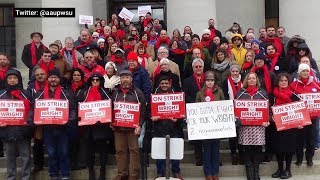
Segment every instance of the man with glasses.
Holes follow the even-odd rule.
[[[156,50],[160,48],[159,47],[163,46],[164,47],[169,48],[169,47],[171,43],[171,41],[167,34],[167,31],[165,30],[161,30],[160,35],[160,37],[158,38],[156,43],[154,47]]]
[[[72,68],[78,68],[80,64],[81,64],[84,59],[83,55],[78,51],[74,48],[74,42],[73,38],[69,37],[66,37],[65,40],[65,46],[66,47],[62,48],[61,53],[63,55],[70,66]]]
[[[80,36],[79,36],[77,41],[74,42],[74,45],[77,51],[78,51],[82,54],[84,55],[84,53],[85,53],[88,46],[92,45],[96,45],[96,42],[93,41],[90,33],[88,29],[81,29],[80,32]]]
[[[245,60],[245,55],[247,52],[247,51],[243,46],[243,39],[241,34],[234,34],[232,38],[231,37],[232,46],[233,46],[231,50],[233,55],[233,61],[234,59],[241,68]]]
[[[94,73],[99,73],[103,76],[106,74],[105,70],[102,66],[98,65],[94,57],[94,56],[93,52],[89,50],[85,52],[84,57],[85,58],[83,63],[82,64],[79,68],[84,72],[84,81],[87,82],[88,78]]]
[[[192,64],[193,74],[189,77],[184,80],[182,88],[184,93],[185,93],[185,99],[186,103],[195,103],[196,101],[196,97],[197,93],[201,90],[203,86],[205,81],[204,72],[204,61],[200,58],[195,58],[192,62]],[[203,158],[202,157],[203,153],[202,149],[202,145],[201,141],[192,141],[193,146],[194,144],[195,154],[196,166],[202,166],[203,162]]]
[[[42,44],[43,35],[39,32],[34,32],[30,34],[30,37],[32,41],[30,44],[25,45],[23,50],[21,58],[23,63],[29,68],[29,79],[31,79],[32,71],[34,67],[38,62],[41,58],[41,52],[46,49],[48,48]]]
[[[93,32],[91,37],[92,37],[93,42],[97,43],[97,42],[99,38],[99,33],[97,32]]]

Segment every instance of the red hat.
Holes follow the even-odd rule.
[[[138,58],[137,54],[133,51],[130,51],[127,56],[127,61],[132,60],[138,62]]]

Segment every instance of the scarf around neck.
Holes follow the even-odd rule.
[[[263,77],[264,81],[266,90],[268,94],[272,93],[271,80],[270,75],[268,69],[266,65],[263,66],[258,68],[257,66],[254,66],[251,71],[256,73],[257,70],[259,70],[263,71],[263,75],[264,79]]]
[[[211,88],[207,88],[204,90],[205,100],[206,102],[213,101],[214,101],[214,97],[213,92],[215,89],[215,87]]]
[[[280,87],[276,87],[275,89],[274,87],[273,93],[276,98],[275,99],[275,105],[279,105],[292,102],[293,101],[289,98],[291,97],[293,93],[290,89],[290,87],[289,87],[282,89],[278,88]]]
[[[72,67],[74,68],[78,68],[79,64],[76,56],[76,51],[74,47],[70,52],[72,56]],[[63,48],[61,51],[61,54],[63,57],[66,52],[67,51],[66,48]]]
[[[205,81],[205,77],[204,74],[201,74],[200,79],[198,77],[194,72],[193,77],[196,83],[198,90],[200,91]]]
[[[223,71],[227,68],[229,64],[229,60],[227,59],[226,58],[223,62],[219,63],[215,63],[213,64],[213,68],[218,71]]]
[[[238,78],[234,78],[230,76],[228,78],[228,82],[227,80],[228,85],[228,89],[229,99],[231,100],[235,99],[235,96],[239,90],[243,87],[243,85],[241,81],[241,76],[240,74]],[[236,84],[238,85],[235,85]]]
[[[34,41],[32,40],[30,48],[31,53],[32,65],[33,66],[35,66],[37,64],[36,51],[36,46]],[[41,42],[39,48],[42,46],[42,50],[44,50],[48,48],[46,47],[45,47]]]
[[[54,93],[54,97],[52,98],[50,98],[49,90],[50,91],[49,83],[46,83],[45,87],[44,88],[44,94],[43,92],[44,96],[44,99],[60,99],[61,95],[61,91],[62,91],[61,85],[57,85],[59,86],[55,89]]]

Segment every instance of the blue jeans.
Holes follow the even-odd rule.
[[[203,168],[205,176],[211,176],[218,175],[219,171],[219,156],[220,156],[219,152],[220,144],[220,140],[218,139],[212,139],[208,140],[204,140],[203,143]]]
[[[163,159],[159,160],[159,158],[157,161],[156,159],[157,173],[158,175],[165,176],[165,160],[161,160]],[[180,166],[180,161],[178,160],[171,160],[171,169],[173,174],[175,174],[180,173],[180,169],[179,164]]]
[[[55,127],[50,127],[45,129],[44,130],[44,142],[47,149],[48,154],[49,174],[51,178],[54,178],[59,177],[59,171],[61,171],[61,177],[69,177],[70,175],[70,165],[68,153],[68,140],[69,140],[67,131],[65,128]]]

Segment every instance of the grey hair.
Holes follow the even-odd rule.
[[[200,58],[195,58],[192,62],[192,67],[194,67],[195,63],[200,62],[203,67],[204,65],[204,61]]]
[[[89,35],[90,33],[89,29],[83,28],[80,30],[80,34],[84,31],[88,32]]]
[[[71,37],[66,37],[64,42],[66,43],[69,39],[70,40],[74,43],[74,39]]]
[[[231,72],[233,68],[237,68],[240,72],[241,70],[241,69],[239,65],[237,64],[233,64],[231,65],[230,66],[230,72]]]
[[[170,63],[169,59],[165,58],[162,58],[159,63],[161,66],[164,62],[165,63],[169,64]]]
[[[168,53],[169,53],[168,49],[166,47],[163,46],[159,47],[159,48],[157,52],[159,52],[159,50],[164,50]]]

